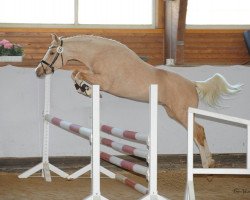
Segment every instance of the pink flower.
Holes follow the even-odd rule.
[[[4,46],[4,48],[9,49],[11,49],[13,46],[13,44],[9,42],[10,43],[5,43]]]
[[[4,39],[0,41],[0,45],[4,45],[11,42],[7,41],[9,40]]]

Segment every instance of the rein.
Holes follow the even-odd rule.
[[[46,61],[45,60],[41,60],[40,62],[45,73],[46,75],[46,71],[43,64],[47,65],[52,71],[53,74],[54,72],[55,71],[53,66],[57,59],[58,59],[59,55],[61,56],[62,65],[63,67],[63,55],[62,57],[63,49],[63,42],[61,39],[60,42],[61,44],[58,46],[57,47],[55,46],[50,47],[49,49],[53,48],[57,48],[56,50],[56,54],[53,60],[50,64]]]

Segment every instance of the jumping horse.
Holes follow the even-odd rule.
[[[43,58],[36,68],[36,73],[37,77],[41,77],[47,74],[51,74],[56,70],[63,67],[69,60],[77,60],[84,64],[80,70],[74,70],[71,76],[77,86],[78,91],[83,93],[87,96],[91,96],[91,86],[86,85],[98,84],[102,90],[116,96],[144,102],[148,102],[149,98],[149,94],[148,89],[151,84],[158,84],[159,96],[159,105],[163,106],[169,116],[178,122],[187,129],[188,107],[198,107],[199,98],[211,106],[216,106],[221,96],[227,94],[234,94],[240,91],[240,85],[230,85],[222,75],[216,74],[204,81],[191,81],[175,73],[157,68],[145,62],[134,52],[126,46],[117,41],[97,36],[84,35],[65,38],[60,38],[53,34],[51,44]],[[215,163],[208,146],[203,126],[195,122],[194,125],[194,140],[199,150],[203,168],[214,167]]]

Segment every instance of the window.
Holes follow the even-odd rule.
[[[0,19],[0,23],[25,23],[46,24],[74,24],[74,0],[0,0],[1,4]]]
[[[6,9],[1,9],[0,16],[0,24],[43,24],[52,25],[57,24],[81,26],[97,25],[140,25],[153,26],[155,17],[155,0],[0,0],[1,7]]]
[[[250,25],[250,0],[189,0],[188,2],[187,13],[186,24],[189,25]]]
[[[113,24],[120,25],[118,24],[129,25],[134,24],[149,25],[153,23],[153,17],[152,0],[79,0],[79,24]]]

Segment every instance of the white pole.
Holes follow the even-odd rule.
[[[157,170],[158,172],[157,163],[157,118],[158,98],[158,85],[155,85],[155,84],[150,86],[150,95],[149,99],[150,103],[150,132],[148,144],[149,148],[149,152],[148,163],[149,161],[148,177],[147,177],[149,182],[148,186],[149,191],[147,195],[140,200],[149,200],[153,199],[158,200],[163,200],[168,199],[159,195],[158,196],[157,185]]]
[[[92,168],[91,173],[92,177],[91,181],[92,189],[92,194],[86,198],[84,199],[87,200],[97,200],[106,199],[105,197],[101,196],[100,187],[100,102],[99,85],[93,85],[92,106],[92,111],[93,115],[92,122],[92,130],[91,141],[92,153],[91,158],[92,158],[91,162]]]
[[[247,126],[247,169],[250,170],[250,123],[248,123]]]
[[[193,127],[194,117],[194,113],[193,113],[189,111],[188,114],[188,152],[187,156],[188,156],[187,160],[188,168],[188,175],[187,177],[188,181],[193,181],[193,171],[192,173],[193,169]]]
[[[74,24],[77,25],[79,24],[78,16],[79,8],[79,4],[78,0],[74,0],[74,14],[75,12],[74,17]]]
[[[157,85],[151,85],[150,90],[150,126],[149,145],[149,190],[149,194],[153,195],[157,195],[158,191],[157,190],[157,170],[158,172],[157,163],[157,113],[158,97],[158,93],[157,89],[158,89]]]
[[[92,104],[93,108],[93,113],[92,130],[93,128],[92,137],[92,162],[92,194],[97,195],[99,196],[100,194],[100,126],[100,105],[99,90],[99,86],[93,86],[93,100]]]
[[[188,145],[187,162],[187,178],[186,193],[185,198],[189,200],[195,200],[194,186],[193,181],[193,138],[194,132],[193,134],[194,128],[194,114],[190,108],[189,107],[188,114]]]
[[[236,117],[234,117],[227,115],[217,113],[203,110],[195,108],[191,108],[190,106],[189,111],[190,112],[200,115],[205,116],[206,116],[217,119],[221,119],[227,121],[234,122],[240,124],[247,124],[245,125],[249,124],[249,120],[244,119]]]
[[[47,75],[46,77],[45,75],[45,94],[44,111],[43,116],[47,115],[45,114],[50,114],[50,96],[51,90],[50,91],[51,80],[51,75]],[[49,124],[45,119],[44,121],[44,130],[43,147],[43,162],[48,162],[49,160],[48,161],[49,141]]]
[[[49,167],[49,124],[45,119],[44,122],[44,128],[43,145],[43,155],[42,159],[43,165],[43,174],[46,180],[46,181],[50,182],[51,181],[51,177]],[[44,107],[44,111],[43,115],[45,116],[45,115],[50,113],[50,97],[51,89],[50,91],[51,85],[51,75],[47,75],[46,77],[45,75],[45,98]]]

